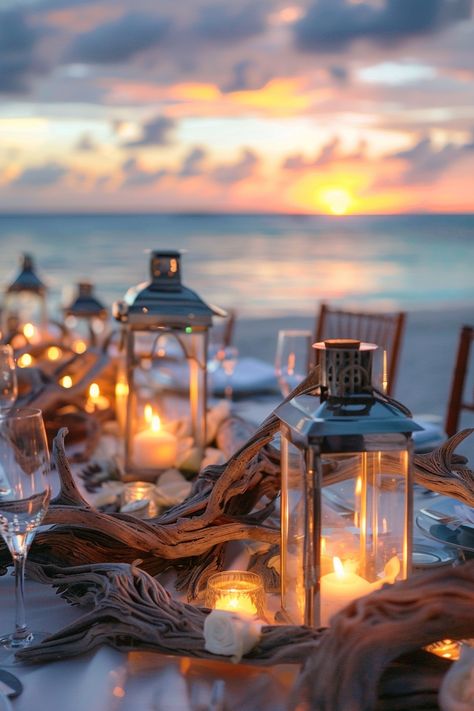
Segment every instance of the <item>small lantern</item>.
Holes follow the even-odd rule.
[[[46,331],[48,318],[46,300],[47,288],[35,272],[32,255],[24,254],[21,260],[21,271],[11,284],[7,286],[4,295],[4,301],[2,319],[2,328],[7,335],[22,331],[29,342],[41,340],[40,333]]]
[[[277,409],[281,435],[281,582],[282,608],[295,624],[327,625],[332,615],[351,601],[381,587],[383,583],[406,578],[411,569],[412,493],[412,432],[420,429],[404,408],[376,392],[371,385],[372,360],[376,345],[357,341],[332,340],[314,344],[321,354],[321,398],[313,394],[297,396]]]
[[[174,434],[166,431],[163,420],[167,413],[165,393],[170,370],[175,373],[174,389],[181,389],[183,396],[179,404],[184,405],[184,415],[188,417],[195,449],[201,458],[206,442],[207,354],[208,330],[212,325],[212,315],[223,313],[206,305],[199,296],[181,284],[181,254],[175,251],[155,251],[151,253],[150,270],[150,281],[130,289],[122,301],[114,303],[113,316],[123,324],[125,344],[125,368],[119,375],[118,419],[124,424],[125,471],[144,479],[155,479],[160,470],[174,466],[177,453],[177,443]],[[183,361],[187,366],[183,372]]]
[[[92,284],[88,282],[80,282],[77,286],[77,292],[70,304],[64,308],[64,323],[69,333],[73,335],[75,341],[78,339],[87,346],[95,346],[105,335],[108,316],[108,312],[104,305],[98,300],[94,293],[94,289]]]

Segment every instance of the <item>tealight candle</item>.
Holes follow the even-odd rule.
[[[262,579],[258,574],[245,571],[228,571],[214,574],[208,579],[205,601],[206,606],[215,609],[226,610],[249,616],[264,617],[264,591]]]
[[[322,576],[320,583],[320,597],[321,601],[320,610],[320,625],[327,626],[331,617],[352,601],[369,593],[373,590],[373,586],[366,580],[355,573],[346,570],[338,557],[333,558],[334,572]]]
[[[177,453],[177,440],[174,435],[162,429],[160,419],[158,415],[153,415],[150,424],[148,428],[136,434],[133,441],[133,459],[136,466],[140,468],[167,469],[173,467],[175,464]]]
[[[147,482],[138,481],[125,484],[122,492],[121,501],[121,511],[125,513],[129,513],[139,518],[152,518],[156,516],[158,512],[156,501],[156,492],[155,485]],[[140,508],[140,503],[144,504]]]

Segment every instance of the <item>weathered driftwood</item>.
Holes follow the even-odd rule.
[[[453,436],[441,447],[428,454],[420,454],[415,456],[416,476],[417,483],[447,496],[456,498],[470,506],[474,506],[474,472],[468,468],[466,458],[455,453],[456,449],[466,437],[474,433],[474,428],[470,428],[461,431]]]
[[[104,643],[123,651],[136,649],[211,659],[221,658],[204,650],[203,624],[209,610],[177,601],[164,589],[158,581],[136,567],[125,565],[97,564],[66,569],[46,565],[36,571],[36,576],[43,582],[54,586],[69,603],[92,608],[76,621],[49,637],[39,645],[27,648],[17,655],[21,660],[36,663],[82,654]],[[259,643],[245,659],[258,664],[291,663],[302,662],[322,633],[316,630],[298,626],[265,626]]]
[[[110,364],[110,358],[105,350],[97,348],[89,348],[86,353],[82,354],[73,353],[70,358],[55,368],[52,374],[47,374],[44,369],[38,367],[19,369],[19,383],[20,395],[17,401],[19,407],[33,407],[41,409],[46,415],[64,405],[75,405],[82,408],[90,384],[96,380]],[[74,370],[78,372],[78,377],[70,388],[65,388],[58,382],[65,373],[70,374]]]
[[[454,569],[441,569],[382,589],[351,604],[333,618],[329,629],[323,630],[287,625],[263,627],[261,640],[245,657],[244,662],[259,665],[286,663],[306,663],[292,695],[290,707],[310,711],[437,711],[436,699],[439,686],[449,662],[422,651],[421,647],[448,636],[457,640],[474,634],[474,621],[471,613],[474,600],[474,561]],[[74,622],[50,636],[39,645],[22,650],[16,654],[23,662],[40,663],[88,652],[102,643],[123,651],[144,650],[201,658],[217,659],[204,649],[203,625],[208,610],[180,602],[171,597],[156,580],[134,566],[105,564],[97,564],[66,569],[61,569],[51,565],[37,568],[34,577],[57,588],[59,594],[71,604],[86,608],[85,612]]]
[[[329,629],[309,658],[293,696],[292,708],[315,711],[333,711],[338,708],[347,711],[372,711],[377,709],[378,683],[382,673],[389,663],[402,655],[444,638],[459,639],[474,637],[474,560],[457,567],[438,570],[413,577],[406,581],[391,585],[353,602],[332,618]],[[408,691],[400,678],[400,695]],[[413,705],[400,707],[411,711]]]
[[[45,564],[53,562],[62,565],[79,565],[87,563],[118,562],[132,563],[139,560],[142,568],[155,575],[173,566],[178,572],[177,589],[187,588],[190,597],[195,597],[208,576],[222,565],[223,548],[229,540],[253,539],[276,545],[279,541],[279,529],[264,523],[272,509],[272,503],[279,490],[279,466],[275,451],[270,443],[278,427],[276,417],[271,414],[250,439],[233,454],[225,465],[210,466],[200,473],[187,500],[152,521],[141,521],[125,514],[100,512],[87,505],[78,495],[64,450],[64,431],[55,440],[54,454],[62,484],[61,495],[51,504],[46,521],[55,528],[37,534],[29,556],[34,562]],[[432,455],[420,455],[415,458],[415,465],[422,461],[422,483],[434,489],[441,489],[444,483],[439,474],[439,462],[450,463],[452,456],[452,446],[450,441]],[[473,471],[464,468],[463,479],[456,479],[454,495],[472,505],[474,499],[464,481],[474,478]],[[309,392],[315,389],[319,379],[314,370],[290,397],[300,391]],[[9,558],[4,548],[0,561],[5,563]],[[433,475],[429,474],[430,456],[433,461]]]

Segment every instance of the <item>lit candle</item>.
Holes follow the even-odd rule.
[[[175,464],[177,453],[177,441],[174,435],[162,429],[160,419],[158,415],[153,415],[149,427],[135,435],[133,442],[133,458],[136,466],[140,468],[146,468],[165,469],[173,467]]]
[[[205,605],[214,609],[225,610],[248,616],[263,615],[264,603],[264,594],[263,583],[259,575],[245,571],[228,571],[220,573],[215,573],[209,579],[207,587]]]
[[[158,512],[156,501],[156,489],[154,484],[146,482],[137,481],[135,482],[126,483],[122,492],[121,501],[121,511],[135,516],[139,518],[151,518],[156,516]],[[142,504],[141,508],[138,504]]]
[[[325,575],[321,577],[320,598],[321,598],[320,615],[320,622],[322,626],[327,626],[331,617],[340,610],[352,601],[369,593],[373,590],[373,586],[367,581],[355,573],[345,569],[343,564],[339,558],[333,558],[334,572]]]
[[[94,412],[98,410],[105,410],[110,407],[110,403],[109,399],[101,394],[99,385],[95,383],[90,384],[88,400],[87,400],[85,408],[87,412]]]
[[[20,356],[19,356],[17,360],[17,364],[20,368],[24,368],[29,367],[33,364],[33,360],[32,356],[28,353],[25,353]]]

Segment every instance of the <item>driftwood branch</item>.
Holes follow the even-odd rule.
[[[69,603],[92,608],[76,621],[49,637],[39,645],[22,650],[17,656],[23,661],[37,663],[82,654],[104,643],[123,651],[138,649],[210,659],[220,658],[204,650],[203,624],[209,610],[177,601],[153,577],[133,566],[104,564],[65,569],[48,566],[33,571],[40,581],[54,586]],[[262,631],[261,640],[245,659],[262,665],[302,662],[322,634],[315,629],[297,626],[265,626]]]
[[[271,442],[278,428],[277,418],[272,414],[243,445],[239,447],[224,465],[210,466],[200,473],[187,500],[154,520],[142,521],[124,514],[100,512],[89,506],[78,493],[64,451],[64,431],[56,437],[54,454],[62,485],[61,495],[50,507],[46,520],[54,528],[37,534],[30,553],[31,560],[44,565],[52,562],[64,566],[111,562],[133,563],[139,559],[141,568],[155,575],[173,566],[178,572],[177,589],[187,588],[190,598],[196,596],[210,574],[222,564],[224,547],[228,541],[249,539],[258,540],[273,545],[279,543],[279,530],[264,523],[272,508],[271,503],[279,491],[279,460]],[[416,480],[436,490],[446,491],[446,481],[452,479],[451,493],[473,506],[472,484],[474,473],[466,468],[451,472],[452,466],[457,466],[453,449],[470,430],[461,433],[430,455],[419,455],[415,458]],[[316,369],[289,397],[302,392],[312,392],[317,387],[318,375]],[[236,427],[242,439],[242,428],[237,420],[227,422],[226,446],[230,448],[232,426]],[[6,564],[10,557],[4,548],[0,563]],[[333,474],[328,471],[328,482]]]
[[[306,664],[293,691],[290,706],[301,711],[406,711],[437,710],[437,688],[450,663],[421,650],[427,644],[448,637],[460,639],[474,634],[474,623],[471,612],[474,601],[474,561],[454,569],[443,569],[383,588],[350,604],[333,618],[329,630],[316,630],[301,626],[264,626],[259,643],[245,656],[245,662],[258,665],[289,663]],[[79,655],[105,643],[121,651],[144,650],[200,658],[217,659],[204,649],[203,625],[209,610],[180,602],[171,597],[156,580],[134,566],[105,564],[97,564],[66,569],[51,566],[32,566],[29,571],[41,582],[54,586],[69,603],[86,609],[78,619],[37,645],[18,652],[17,657],[25,662],[38,663]]]

